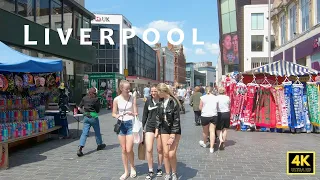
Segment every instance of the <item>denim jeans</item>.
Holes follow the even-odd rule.
[[[201,124],[201,118],[200,120],[201,112],[202,111],[194,111],[195,121],[195,123],[199,124],[200,122]]]
[[[122,122],[120,127],[120,131],[119,135],[122,136],[132,135],[133,125],[133,120],[127,120],[129,121],[124,121]]]
[[[84,147],[86,142],[86,140],[89,134],[91,126],[93,127],[95,133],[96,141],[97,145],[101,145],[102,143],[102,139],[100,131],[100,127],[99,120],[98,118],[89,118],[85,116],[83,120],[83,130],[82,134],[80,138],[80,146]]]

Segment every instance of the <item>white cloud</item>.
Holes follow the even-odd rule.
[[[220,48],[219,49],[219,44],[215,43],[206,42],[204,46],[206,50],[208,50],[210,53],[215,54],[219,54]]]
[[[183,26],[183,22],[177,21],[173,21],[157,20],[158,21],[153,21],[146,25],[142,27],[139,27],[133,26],[134,31],[135,29],[136,34],[140,35],[143,34],[144,30],[149,29],[147,28],[152,28],[156,29],[160,32],[167,32],[172,29],[175,28],[180,28],[180,30]]]
[[[207,53],[201,48],[197,48],[195,51],[195,54],[199,55],[203,55]]]

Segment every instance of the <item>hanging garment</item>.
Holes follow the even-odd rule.
[[[293,106],[292,99],[292,83],[290,82],[283,82],[284,88],[285,104],[287,111],[287,117],[288,127],[291,127],[292,116],[293,108],[291,107],[291,103]]]
[[[279,85],[272,88],[271,91],[275,99],[276,107],[276,128],[288,128],[287,112],[287,108],[285,105],[284,88],[282,85]]]
[[[312,82],[308,82],[307,85],[307,94],[308,98],[309,112],[309,117],[310,121],[313,126],[320,126],[320,122],[319,107],[319,89],[317,83]]]
[[[254,124],[254,119],[252,117],[255,100],[258,87],[258,85],[256,84],[250,83],[248,84],[247,85],[247,91],[244,102],[243,119],[243,124],[249,126],[255,125]]]
[[[303,103],[303,91],[304,87],[303,84],[293,84],[292,87],[292,94],[295,117],[294,115],[295,119],[292,119],[291,124],[292,127],[295,128],[303,128],[305,125],[305,119]]]
[[[246,91],[246,85],[242,83],[238,83],[236,86],[236,90],[233,99],[233,103],[231,107],[231,116],[232,126],[236,126],[236,125],[240,124],[240,120],[242,111],[244,98]]]
[[[308,133],[312,132],[311,131],[311,125],[308,112],[308,105],[307,96],[305,93],[303,96],[303,106],[304,110],[305,122],[305,131]]]
[[[275,128],[276,126],[276,106],[274,98],[271,92],[271,85],[260,85],[260,88],[258,92],[259,99],[258,101],[258,105],[256,111],[255,122],[256,126],[271,128]]]

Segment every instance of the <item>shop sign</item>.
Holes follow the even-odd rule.
[[[107,16],[102,17],[96,16],[95,21],[98,22],[110,22],[110,17],[105,17]]]

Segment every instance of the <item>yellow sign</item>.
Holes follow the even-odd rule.
[[[290,175],[315,175],[316,159],[316,155],[315,151],[288,151],[287,154],[287,174]]]
[[[127,77],[128,77],[128,69],[124,69],[124,76]]]

